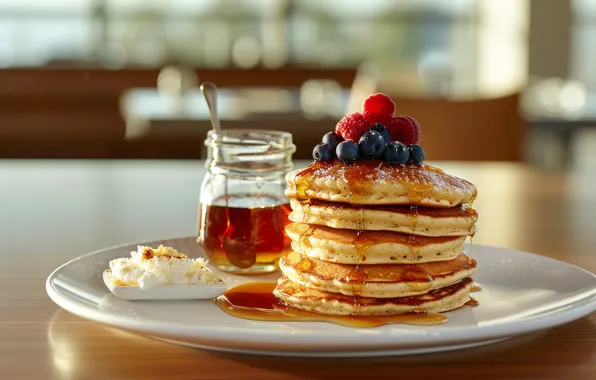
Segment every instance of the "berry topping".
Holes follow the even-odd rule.
[[[389,96],[381,93],[376,93],[366,98],[363,103],[363,112],[366,119],[371,125],[378,122],[385,123],[389,121],[393,116],[395,112],[395,104]]]
[[[314,160],[319,161],[327,161],[333,158],[334,156],[334,151],[331,145],[324,143],[319,143],[313,150],[313,151],[312,155]]]
[[[364,133],[368,128],[368,124],[361,113],[353,113],[348,115],[347,115],[338,122],[336,126],[335,133],[339,135],[346,140],[358,141],[359,139]]]
[[[409,159],[410,155],[408,147],[402,143],[398,141],[393,141],[388,144],[383,155],[384,160],[388,161],[391,164],[405,164]]]
[[[355,142],[351,140],[347,140],[339,143],[336,149],[336,153],[338,158],[345,163],[349,163],[355,161],[358,157],[359,150],[358,146]]]
[[[412,162],[422,163],[425,157],[425,154],[423,149],[420,145],[414,144],[408,146],[409,154],[409,161]]]
[[[346,164],[358,160],[373,160],[382,159],[393,165],[403,165],[409,162],[421,164],[425,158],[425,153],[423,149],[418,143],[421,133],[419,124],[415,119],[409,116],[395,116],[395,104],[389,96],[381,93],[375,93],[366,98],[362,105],[362,113],[352,113],[345,116],[337,123],[334,132],[329,132],[324,135],[321,143],[313,149],[313,158],[318,161],[325,161],[337,158]]]
[[[418,143],[420,136],[420,129],[419,125],[415,119],[409,116],[399,116],[393,118],[386,124],[386,128],[388,129],[391,136],[391,141],[399,141],[407,145],[415,144]]]
[[[370,130],[380,133],[386,143],[388,143],[391,141],[391,137],[389,131],[383,124],[377,123],[370,128]]]
[[[382,124],[386,124],[393,116],[394,115],[380,115],[372,112],[366,111],[362,114],[369,125],[370,125],[378,123]]]
[[[383,152],[384,152],[386,143],[382,135],[378,132],[370,130],[363,134],[359,141],[359,148],[360,152],[363,157],[372,158],[376,158],[382,156]]]
[[[344,138],[334,132],[329,132],[323,136],[322,141],[325,144],[329,144],[333,150],[334,152],[337,147],[337,146],[340,142],[344,141]]]

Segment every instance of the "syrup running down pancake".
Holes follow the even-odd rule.
[[[469,277],[453,285],[432,291],[420,295],[394,298],[379,298],[357,297],[322,291],[293,282],[284,276],[280,278],[277,286],[273,292],[276,297],[289,306],[303,310],[326,314],[339,315],[374,316],[382,316],[418,312],[443,312],[457,309],[471,300],[469,293],[474,281]]]
[[[466,236],[427,237],[383,231],[360,231],[345,229],[338,229],[325,226],[296,223],[290,223],[286,228],[286,232],[292,241],[292,249],[307,256],[327,261],[345,264],[391,264],[400,263],[411,264],[436,261],[449,260],[464,251]]]
[[[358,265],[339,264],[306,257],[296,252],[292,252],[281,259],[280,266],[285,276],[292,281],[308,287],[324,291],[354,296],[385,298],[392,298],[423,294],[429,291],[452,285],[475,273],[477,264],[475,260],[462,253],[452,260],[426,263],[416,265],[406,264],[397,265],[393,264]]]
[[[348,204],[318,201],[318,200],[303,201],[292,199],[290,204],[293,210],[289,217],[294,222],[322,225],[334,228],[370,231],[390,231],[416,235],[445,237],[446,236],[461,236],[472,235],[476,232],[475,225],[478,215],[472,208],[461,205],[449,208],[429,208],[402,206],[355,206]]]
[[[457,177],[447,174],[440,169],[428,165],[408,164],[404,166],[400,165],[393,165],[381,160],[364,160],[351,164],[345,164],[337,159],[324,162],[318,161],[305,168],[290,172],[286,177],[288,184],[286,191],[286,196],[291,199],[316,199],[331,202],[338,202],[356,205],[412,205],[434,207],[451,207],[472,202],[478,192],[473,184]]]

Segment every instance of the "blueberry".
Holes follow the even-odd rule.
[[[419,145],[415,144],[411,144],[408,148],[409,152],[409,161],[421,163],[424,159],[425,158],[425,154],[423,148]]]
[[[331,146],[334,151],[337,147],[337,145],[343,141],[344,141],[344,138],[334,132],[329,132],[323,136],[322,141],[323,143],[328,144]]]
[[[338,158],[345,163],[354,162],[358,157],[359,150],[358,146],[355,142],[350,140],[346,140],[338,144],[336,149],[336,153]]]
[[[328,144],[320,143],[313,149],[313,151],[312,155],[314,160],[319,161],[327,161],[333,158],[334,156],[334,152],[332,147]]]
[[[393,141],[388,144],[383,155],[384,160],[385,160],[392,164],[405,164],[408,160],[410,156],[409,150],[407,146],[402,143],[398,141]]]
[[[359,141],[359,145],[360,151],[362,156],[367,157],[378,157],[382,156],[385,149],[386,142],[383,137],[380,133],[375,131],[369,130],[363,134]]]
[[[380,123],[376,123],[369,129],[375,131],[381,134],[386,144],[390,142],[391,140],[390,132],[389,131],[384,125]]]

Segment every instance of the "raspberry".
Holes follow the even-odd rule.
[[[413,118],[409,116],[399,116],[393,118],[386,124],[386,128],[389,130],[391,137],[391,141],[399,141],[406,145],[417,144],[419,140],[420,136],[420,127],[417,121]]]
[[[341,136],[346,140],[351,140],[357,142],[364,133],[364,132],[368,130],[368,124],[361,113],[353,113],[348,115],[347,115],[338,122],[336,126],[335,132]]]
[[[367,97],[364,101],[362,106],[365,117],[369,123],[373,124],[377,122],[385,123],[389,121],[394,115],[395,111],[395,104],[392,99],[388,96],[384,94],[380,93],[376,93]],[[370,116],[371,120],[368,120]]]
[[[393,117],[393,114],[389,115],[387,114],[383,115],[368,111],[363,112],[364,117],[369,125],[373,125],[379,123],[384,125],[385,124]]]

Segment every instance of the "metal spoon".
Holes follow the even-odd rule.
[[[222,236],[221,244],[224,253],[229,261],[234,265],[240,268],[250,268],[256,261],[256,252],[253,245],[246,241],[246,237],[239,235],[232,224],[230,223],[228,215],[228,226]],[[217,114],[217,88],[212,82],[205,82],[201,84],[200,89],[205,98],[209,108],[212,127],[215,131],[218,138],[221,134],[221,129],[219,120]],[[227,180],[225,186],[226,210],[228,206],[228,201]]]
[[[200,89],[204,96],[206,100],[209,109],[210,115],[210,120],[213,128],[216,132],[217,135],[221,134],[221,129],[219,120],[217,114],[217,87],[213,83],[209,82],[205,82],[200,85]]]

